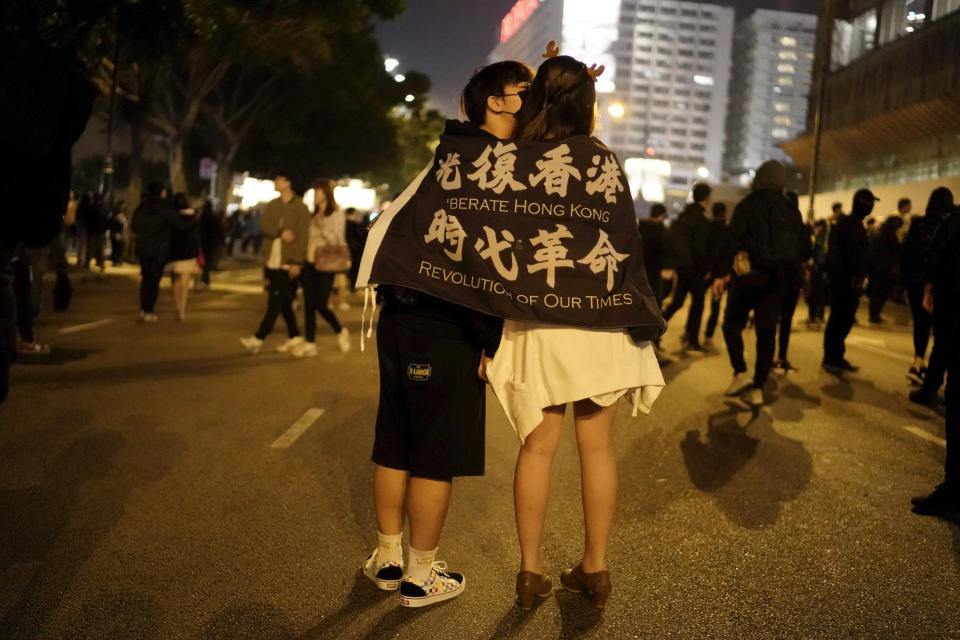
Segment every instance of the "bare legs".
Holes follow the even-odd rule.
[[[172,288],[176,311],[179,319],[184,321],[189,291],[192,286],[192,279],[190,275],[182,273],[175,273]]]
[[[585,532],[583,570],[589,574],[606,569],[606,551],[613,520],[616,489],[616,476],[615,463],[610,447],[610,430],[616,410],[616,404],[602,408],[587,399],[574,403],[574,417],[580,459]],[[543,573],[541,549],[546,512],[549,495],[550,472],[560,438],[564,407],[549,407],[544,410],[544,420],[526,439],[518,457],[514,485],[515,509],[521,553],[521,570]]]
[[[402,533],[405,507],[410,520],[410,547],[421,550],[431,550],[437,547],[447,512],[452,488],[452,482],[420,478],[408,478],[407,472],[376,465],[374,477],[374,496],[378,528],[381,533],[389,535]]]

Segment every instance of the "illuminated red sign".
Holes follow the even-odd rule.
[[[502,19],[501,24],[500,42],[505,42],[511,37],[538,7],[540,0],[518,0],[507,15]]]

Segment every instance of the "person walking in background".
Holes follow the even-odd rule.
[[[939,345],[945,355],[947,375],[945,435],[946,443],[946,459],[944,465],[944,479],[929,495],[912,498],[913,511],[918,514],[949,518],[960,523],[960,209],[956,209],[942,220],[935,235],[924,284],[924,308],[934,316],[935,346]]]
[[[773,363],[777,322],[785,289],[793,269],[810,256],[810,238],[799,211],[783,193],[786,176],[783,164],[770,159],[757,169],[752,190],[735,208],[726,233],[713,282],[713,293],[717,298],[724,290],[727,276],[733,272],[723,325],[724,337],[734,374],[724,395],[735,396],[749,389],[745,401],[756,408],[764,403],[763,390]],[[742,332],[753,309],[756,332],[756,359],[754,376],[750,375],[745,361]]]
[[[169,259],[171,264],[173,280],[172,291],[177,317],[180,322],[185,320],[189,293],[193,285],[193,281],[200,272],[199,262],[200,256],[199,224],[200,220],[196,210],[190,206],[185,194],[177,193],[174,197],[174,207],[178,213],[177,222],[171,230]]]
[[[301,275],[304,297],[305,342],[291,348],[291,354],[296,357],[314,357],[318,354],[315,342],[316,328],[316,314],[320,314],[337,335],[339,348],[343,352],[349,351],[351,345],[349,331],[341,325],[337,317],[328,305],[336,272],[325,270],[324,250],[332,250],[334,262],[339,257],[345,260],[350,254],[347,246],[345,214],[337,206],[334,198],[333,181],[320,179],[313,182],[315,211],[309,226],[309,238]],[[345,263],[335,268],[346,267]]]
[[[77,215],[83,228],[85,250],[82,255],[79,263],[82,268],[87,269],[91,260],[95,260],[97,266],[103,271],[105,267],[104,260],[107,223],[102,207],[102,202],[100,196],[92,191],[87,191],[79,203],[77,210]]]
[[[224,244],[224,233],[221,213],[215,210],[212,201],[207,199],[204,203],[200,213],[199,228],[200,246],[203,259],[202,274],[196,288],[202,290],[209,286],[211,279],[211,272],[217,269],[222,255]]]
[[[826,220],[816,220],[813,226],[812,249],[812,254],[809,264],[808,286],[806,299],[808,306],[808,326],[813,329],[819,329],[823,323],[828,293],[828,284],[826,278],[826,263],[828,226]]]
[[[642,242],[645,269],[652,289],[658,305],[662,304],[664,295],[662,283],[662,272],[665,268],[664,261],[664,253],[666,237],[666,228],[664,224],[666,216],[666,207],[659,203],[653,203],[648,217],[639,221],[638,227]]]
[[[712,218],[709,223],[707,246],[711,256],[711,270],[715,270],[715,266],[720,256],[722,243],[726,228],[726,216],[727,208],[725,203],[717,202],[712,205]],[[714,334],[719,320],[722,297],[722,293],[721,296],[710,295],[710,312],[705,330],[705,335],[703,346],[708,349],[712,348]]]
[[[866,258],[868,246],[867,236],[863,221],[869,215],[878,199],[867,189],[860,189],[854,195],[851,214],[842,216],[836,223],[829,235],[827,261],[830,286],[830,313],[824,335],[824,354],[822,367],[833,375],[839,376],[846,372],[857,372],[858,368],[845,359],[845,340],[854,323],[866,268]]]
[[[296,282],[299,277],[306,254],[311,216],[305,204],[294,189],[288,174],[278,174],[274,181],[275,190],[281,195],[266,205],[257,226],[268,240],[263,246],[268,297],[268,305],[258,330],[253,336],[241,338],[241,343],[251,353],[255,354],[259,352],[265,339],[272,331],[278,315],[282,314],[287,327],[288,339],[276,349],[281,352],[287,352],[303,342],[293,309],[293,302]]]
[[[943,383],[949,357],[948,339],[940,340],[941,335],[946,337],[950,335],[949,317],[946,313],[939,316],[933,314],[931,326],[934,339],[928,365],[919,389],[910,392],[909,397],[912,402],[931,407],[938,406],[938,392]],[[944,187],[940,187],[931,194],[925,218],[936,222],[933,232],[934,238],[946,219],[955,209],[952,191]],[[932,253],[932,245],[928,245],[925,265],[929,266]],[[925,269],[927,283],[931,283],[929,272]]]
[[[927,373],[926,354],[933,322],[932,315],[925,310],[922,304],[927,265],[931,254],[933,238],[938,226],[945,215],[954,208],[953,193],[947,187],[939,187],[931,193],[923,216],[914,216],[903,243],[901,261],[901,276],[906,290],[911,312],[913,327],[914,361],[908,371],[908,377],[914,384],[922,385]],[[927,393],[922,399],[926,401],[930,399]]]
[[[155,309],[165,265],[169,255],[171,231],[177,222],[178,213],[168,201],[166,189],[159,183],[154,182],[147,185],[146,198],[132,214],[131,227],[135,235],[135,247],[141,270],[140,299],[140,317],[143,322],[152,323],[157,321]]]
[[[885,303],[893,293],[896,286],[900,268],[900,244],[897,233],[903,224],[903,219],[896,214],[887,218],[870,240],[868,254],[868,283],[866,293],[869,299],[869,323],[874,324],[882,324],[881,312]]]
[[[692,192],[693,202],[687,206],[670,228],[670,244],[673,263],[671,267],[677,272],[677,286],[671,303],[663,312],[664,319],[669,322],[672,317],[683,305],[688,293],[692,297],[684,334],[680,336],[685,348],[692,351],[704,351],[699,338],[705,295],[709,285],[707,279],[710,274],[710,253],[707,246],[707,240],[709,225],[705,215],[705,207],[709,206],[711,190],[708,184],[700,182],[694,185]]]
[[[124,262],[125,250],[125,244],[124,239],[127,232],[128,221],[123,212],[123,201],[118,201],[114,208],[108,223],[109,234],[111,245],[111,262],[115,267],[120,265]]]
[[[777,374],[785,374],[794,368],[788,359],[788,351],[792,328],[793,318],[804,281],[804,269],[803,265],[810,257],[809,252],[800,257],[796,263],[785,268],[782,296],[778,322],[777,357],[774,362],[773,369]],[[802,221],[802,215],[799,210],[798,195],[792,191],[786,191],[785,196]]]

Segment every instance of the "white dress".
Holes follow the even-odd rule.
[[[635,414],[639,411],[648,413],[665,384],[656,356],[649,342],[636,343],[624,329],[588,329],[508,320],[504,324],[500,346],[487,371],[490,383],[507,416],[522,442],[543,420],[542,408],[589,398],[599,406],[610,406],[629,391]]]

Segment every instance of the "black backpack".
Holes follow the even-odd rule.
[[[805,258],[801,254],[802,238],[798,238],[794,219],[797,214],[786,199],[781,197],[766,202],[767,208],[765,218],[760,226],[756,246],[756,255],[751,257],[752,261],[760,265],[770,267],[782,267],[796,265]]]

